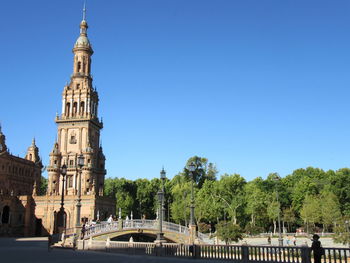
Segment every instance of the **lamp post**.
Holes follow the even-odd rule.
[[[281,227],[280,212],[280,208],[279,197],[277,185],[280,180],[280,178],[278,174],[277,173],[274,179],[275,180],[277,184],[276,185],[276,199],[279,206],[278,209],[278,226],[279,236],[278,240],[279,246],[283,246],[283,240],[281,231]]]
[[[160,244],[163,242],[164,242],[164,234],[162,230],[163,212],[162,214],[161,208],[162,210],[163,193],[160,189],[157,193],[159,204],[159,219],[158,217],[159,223],[159,230],[157,236],[156,242]]]
[[[60,227],[62,227],[62,232],[64,232],[66,226],[65,221],[64,203],[64,191],[65,177],[67,173],[67,167],[65,164],[61,167],[60,172],[62,176],[62,186],[61,201],[61,205],[59,213],[60,217]]]
[[[165,207],[164,205],[165,201],[164,203],[165,195],[165,184],[166,176],[166,172],[163,167],[161,171],[160,172],[160,178],[162,181],[162,190],[163,194],[162,203],[162,218],[164,221],[165,217]]]
[[[81,180],[82,168],[84,165],[84,157],[81,153],[77,158],[77,164],[79,168],[78,175],[78,188],[77,195],[76,214],[76,234],[74,240],[74,248],[78,247],[77,246],[77,241],[80,235],[80,226],[81,220],[80,222],[81,212]]]
[[[81,182],[82,168],[84,165],[85,158],[84,157],[81,153],[77,158],[77,163],[79,168],[78,175],[78,188],[77,195],[78,195],[76,207],[76,227],[80,227],[81,207]]]
[[[194,218],[194,211],[195,207],[194,200],[194,182],[193,173],[196,169],[196,167],[194,163],[193,162],[186,168],[189,170],[191,178],[191,196],[190,213],[190,225],[195,225]]]
[[[160,177],[162,181],[162,186],[160,190],[157,193],[159,205],[159,233],[158,231],[156,242],[160,244],[163,242],[165,242],[164,235],[162,229],[164,214],[164,181],[166,178],[166,173],[164,169],[163,167],[160,173]]]

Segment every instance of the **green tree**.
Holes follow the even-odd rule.
[[[47,190],[48,182],[48,181],[45,177],[41,176],[41,179],[39,191],[38,195],[45,195]]]
[[[172,218],[176,223],[183,224],[187,225],[190,212],[189,206],[190,206],[191,184],[189,181],[187,181],[185,177],[180,173],[181,174],[176,175],[172,180],[171,194],[173,199],[170,208],[172,216]]]
[[[238,241],[243,239],[243,231],[240,226],[231,222],[220,221],[216,226],[216,234],[219,239],[223,240],[226,244],[227,245],[231,243],[232,242],[238,242]]]
[[[350,247],[350,240],[349,217],[347,216],[341,219],[335,228],[335,234],[333,237],[334,242],[337,243],[341,243]]]
[[[350,169],[348,168],[344,168],[338,170],[330,176],[330,185],[332,190],[336,195],[339,201],[341,211],[342,211],[344,215],[350,216],[350,186],[349,188],[350,182]]]
[[[136,215],[140,218],[142,218],[143,214],[146,218],[154,218],[158,207],[157,201],[156,199],[157,193],[161,188],[161,183],[159,179],[155,178],[151,180],[150,181],[146,179],[138,179],[135,181],[136,189],[136,196],[135,205],[137,209],[137,211]]]
[[[116,199],[116,204],[117,212],[120,207],[122,212],[122,217],[125,217],[131,213],[137,211],[136,202],[136,185],[133,181],[125,179],[126,178],[115,178],[113,179],[113,183],[112,190],[113,188],[112,194],[114,194]]]
[[[320,198],[320,202],[322,205],[320,206],[321,210],[321,213],[322,223],[324,227],[324,231],[329,231],[329,226],[337,224],[335,223],[340,220],[342,215],[341,214],[338,200],[336,196],[336,195],[329,191],[323,191],[321,194]]]
[[[217,172],[215,165],[211,163],[210,162],[208,166],[208,160],[209,159],[201,157],[196,156],[189,158],[183,170],[184,175],[189,181],[193,178],[196,184],[200,189],[203,184],[205,180],[216,180],[216,176]],[[188,167],[192,162],[196,167],[196,170],[192,173],[187,169]]]
[[[292,208],[293,207],[289,207],[283,210],[283,221],[287,223],[287,229],[289,233],[291,230],[291,224],[295,223],[296,219],[295,214]]]
[[[260,224],[264,219],[264,217],[267,217],[266,212],[266,194],[263,190],[262,192],[261,186],[263,182],[262,178],[258,177],[252,181],[248,182],[245,187],[246,212],[246,213],[250,218],[250,223],[251,227],[255,227],[260,220]]]
[[[106,178],[104,182],[104,193],[106,196],[113,197],[114,199],[115,195],[115,190],[114,179],[110,178]]]
[[[275,200],[272,200],[266,204],[267,206],[267,214],[269,218],[273,223],[274,228],[273,232],[276,233],[277,226],[277,222],[278,216],[280,212],[280,203]]]
[[[320,209],[319,200],[316,196],[306,196],[300,214],[306,225],[307,233],[309,233],[309,227],[311,223],[315,228],[315,223],[319,223],[321,219],[321,213]]]
[[[222,206],[225,207],[225,211],[227,212],[233,223],[233,224],[237,224],[237,215],[239,208],[243,207],[244,201],[244,187],[246,183],[244,178],[237,174],[230,175],[224,174],[218,182],[218,187],[217,191],[213,194],[218,202],[222,202]]]
[[[221,203],[215,198],[215,194],[217,190],[217,186],[218,182],[214,181],[206,180],[203,185],[201,189],[199,189],[196,195],[195,204],[196,204],[195,211],[195,217],[198,225],[202,221],[209,222],[213,222],[217,220],[218,215],[222,214],[223,208]]]
[[[320,194],[324,187],[324,186],[329,184],[328,175],[321,169],[309,167],[305,169],[297,169],[289,176],[294,182],[293,193],[292,191],[291,197],[292,205],[296,212],[299,213],[303,205],[306,196],[316,196]]]

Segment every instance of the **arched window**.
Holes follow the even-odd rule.
[[[77,102],[74,102],[73,105],[73,116],[75,116],[77,112]]]
[[[80,105],[80,113],[83,114],[84,114],[85,103],[83,102],[81,102]]]
[[[65,110],[67,116],[68,114],[69,116],[70,110],[70,104],[69,101],[66,105],[66,112]]]
[[[77,64],[77,72],[80,72],[81,70],[81,64],[80,60]]]
[[[2,224],[7,224],[9,223],[10,215],[10,208],[9,206],[5,206],[3,209],[2,216]]]
[[[32,161],[32,154],[29,155],[29,160]]]
[[[68,179],[68,187],[73,187],[73,176],[69,176]]]

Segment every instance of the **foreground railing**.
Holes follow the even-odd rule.
[[[216,245],[196,244],[192,245],[186,244],[168,243],[164,243],[160,246],[155,243],[135,242],[121,242],[106,240],[108,241],[96,241],[91,239],[87,241],[79,241],[78,245],[79,249],[84,249],[126,254],[135,255],[147,255],[173,257],[179,257],[205,259],[214,259],[227,260],[244,263],[251,262],[270,262],[293,263],[314,263],[313,255],[310,248],[306,246],[300,247],[259,246],[237,245]],[[325,248],[325,255],[322,256],[322,263],[350,263],[350,249],[346,248]],[[85,242],[84,247],[82,242]]]

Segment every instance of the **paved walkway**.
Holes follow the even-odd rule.
[[[208,262],[208,260],[198,260],[175,258],[156,257],[148,256],[133,256],[101,252],[83,251],[74,251],[70,249],[61,249],[57,248],[53,249],[49,252],[47,246],[47,238],[21,238],[17,239],[11,238],[0,238],[0,248],[1,262],[22,263],[42,263],[51,262],[56,263],[69,262],[83,262],[87,263],[92,262],[106,263],[108,262],[143,263],[156,263],[160,262],[169,263],[181,262],[186,263],[193,262]],[[266,244],[267,240],[262,238],[252,238],[246,240],[248,244],[255,245],[259,245]],[[321,239],[321,242],[326,245],[333,245],[330,239]],[[306,239],[298,239],[298,246],[300,242],[309,241]],[[272,239],[273,243],[277,243],[277,239]],[[219,261],[209,261],[212,262],[221,262]]]
[[[81,251],[74,251],[70,249],[62,249],[56,248],[48,252],[47,245],[47,238],[28,238],[22,239],[4,238],[0,238],[0,252],[1,258],[0,262],[23,263],[48,263],[46,262],[55,263],[70,263],[81,262],[88,263],[92,262],[105,263],[115,262],[122,263],[158,263],[162,262],[167,263],[174,263],[178,262],[180,263],[209,262],[206,260],[198,260],[174,258],[157,257],[147,256],[133,256],[101,252]],[[218,261],[209,261],[212,262],[220,262]]]

